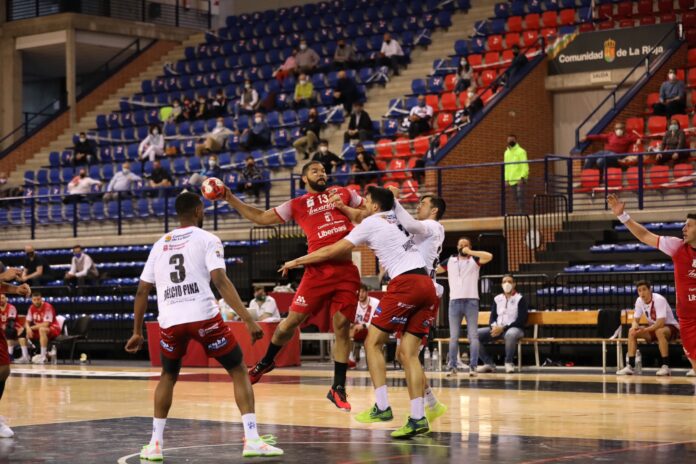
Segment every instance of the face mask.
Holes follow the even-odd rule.
[[[305,50],[307,49],[307,45],[305,44],[301,44],[300,46],[300,50]]]
[[[309,114],[309,119],[311,120],[316,119],[317,115],[312,113]]]
[[[251,87],[251,84],[245,84],[245,88],[248,89],[252,88]]]
[[[209,166],[211,167],[215,167],[217,164],[218,163],[214,160],[209,160]]]
[[[85,178],[86,177],[86,173],[80,173],[79,177],[81,178]]]
[[[509,141],[508,144],[509,147],[511,148],[515,146],[516,144],[516,142],[514,141]]]
[[[262,118],[255,118],[254,120],[256,124],[260,124],[262,122]]]
[[[425,107],[425,102],[418,102],[418,106],[421,107]]]
[[[260,295],[255,297],[255,299],[258,301],[265,301],[266,297],[265,295]]]
[[[616,136],[617,136],[621,137],[624,133],[624,130],[622,129],[616,129],[615,132]]]
[[[217,122],[216,127],[221,128],[225,125],[221,122]]]
[[[386,44],[390,44],[391,40],[392,39],[387,39],[389,40],[385,40]]]
[[[507,282],[502,284],[503,291],[506,293],[511,293],[513,288],[513,284]]]
[[[671,125],[670,124],[669,129],[672,131],[676,132],[679,128],[679,126],[677,125]]]
[[[513,50],[513,56],[518,56],[520,52],[518,51],[520,50]]]
[[[338,44],[339,49],[340,48],[344,48],[345,46],[345,44]]]
[[[82,137],[79,138],[80,142],[84,143],[86,140],[86,138]]]
[[[671,73],[667,75],[670,80],[674,80],[676,78],[676,74],[672,73]]]
[[[321,153],[325,153],[328,152],[328,147],[324,146],[320,146],[322,147],[319,147],[319,149]]]
[[[127,175],[131,172],[130,171],[129,169],[124,169],[126,168],[122,169],[122,172],[126,175]]]
[[[82,253],[76,253],[75,252],[74,257],[79,259],[82,255]]]
[[[0,185],[8,183],[7,182],[7,178],[0,178]]]
[[[159,130],[155,129],[152,132],[153,135],[159,135]]]
[[[34,252],[29,252],[28,254],[27,252],[27,257],[31,258],[29,259],[34,258],[35,254]]]

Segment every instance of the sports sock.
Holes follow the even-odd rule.
[[[277,345],[271,342],[268,347],[267,351],[264,357],[261,361],[262,364],[267,365],[271,364],[274,360],[277,355],[282,348],[282,345]]]
[[[244,430],[245,438],[249,440],[253,440],[259,438],[255,413],[250,413],[242,415],[242,419]]]
[[[29,357],[28,347],[26,346],[21,346],[22,357],[27,358]]]
[[[415,420],[421,420],[424,416],[424,397],[418,397],[410,401],[411,412],[410,417]]]
[[[379,410],[383,411],[389,408],[389,404],[387,390],[387,386],[383,384],[383,386],[376,388],[375,391],[376,403]]]
[[[40,349],[40,352],[41,356],[45,358],[47,355],[47,347],[43,347],[43,345]]]
[[[425,389],[425,401],[428,406],[432,408],[436,406],[438,401],[429,385]]]
[[[629,356],[628,361],[630,367],[635,367],[635,356]]]
[[[667,357],[663,357],[661,358],[662,360],[662,365],[668,366],[669,362],[669,358]]]
[[[1,400],[4,392],[6,381],[4,380],[2,381],[0,381],[0,398]]]
[[[167,418],[153,418],[153,426],[152,435],[150,443],[152,446],[155,442],[159,442],[160,448],[164,447],[163,446],[163,434]]]
[[[336,388],[338,386],[345,386],[346,380],[346,375],[348,367],[348,363],[334,362],[334,380],[332,388]]]

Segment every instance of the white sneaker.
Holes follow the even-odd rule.
[[[19,358],[14,360],[14,363],[17,364],[30,364],[32,359],[26,356],[23,356]]]
[[[280,456],[284,454],[284,450],[273,446],[276,442],[275,437],[268,435],[256,439],[250,440],[245,439],[243,451],[243,457]]]
[[[505,363],[505,373],[515,373],[515,365],[511,363]]]
[[[153,444],[144,445],[141,450],[140,455],[140,460],[163,461],[163,455],[161,447],[159,441],[157,441]]]
[[[662,365],[660,369],[656,372],[656,376],[669,376],[671,375],[671,371],[669,367],[666,365]]]
[[[496,368],[494,365],[489,365],[486,364],[479,366],[476,368],[476,372],[479,373],[491,373],[495,372]]]
[[[48,361],[46,357],[44,356],[39,355],[35,355],[31,360],[33,364],[38,364],[38,365],[42,364],[46,364]]]
[[[686,374],[687,377],[696,377],[696,371],[694,369],[690,369]]]
[[[616,374],[617,375],[634,375],[634,370],[630,365],[626,365],[623,369],[617,371]]]
[[[5,422],[5,418],[4,417],[0,417],[0,438],[11,438],[15,435],[11,428],[8,427]]]

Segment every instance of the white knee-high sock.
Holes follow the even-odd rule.
[[[153,425],[152,436],[150,442],[151,446],[158,442],[161,449],[163,446],[163,435],[166,422],[167,418],[153,418]]]
[[[242,420],[245,434],[245,438],[251,440],[260,438],[258,432],[256,418],[254,413],[250,413],[242,415]]]

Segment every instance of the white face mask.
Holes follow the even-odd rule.
[[[84,143],[86,140],[86,138],[82,137],[79,138],[80,142]]]
[[[256,124],[260,124],[262,122],[262,118],[258,117],[254,119],[254,120]]]
[[[475,97],[475,93],[468,93],[467,96],[468,96],[468,100],[470,101],[474,99]]]
[[[122,172],[126,175],[128,175],[130,173],[130,169],[124,168],[123,167]]]
[[[616,135],[620,137],[624,134],[624,130],[622,129],[616,129],[615,132]]]
[[[670,80],[674,80],[676,78],[676,74],[672,73],[670,73],[669,72],[668,77]]]
[[[307,45],[305,44],[300,44],[300,50],[305,50],[307,49]]]
[[[324,153],[328,152],[328,147],[324,146],[320,146],[322,147],[319,147],[320,152]]]
[[[214,160],[209,160],[209,166],[211,167],[215,167],[217,164],[218,163]]]
[[[506,293],[511,293],[513,289],[513,284],[507,282],[502,284],[503,291]]]
[[[224,126],[223,122],[217,122],[216,125],[216,127],[221,128]]]
[[[251,87],[251,84],[245,84],[245,88],[248,89],[252,88]]]
[[[159,135],[159,130],[155,129],[152,132],[153,135]]]

